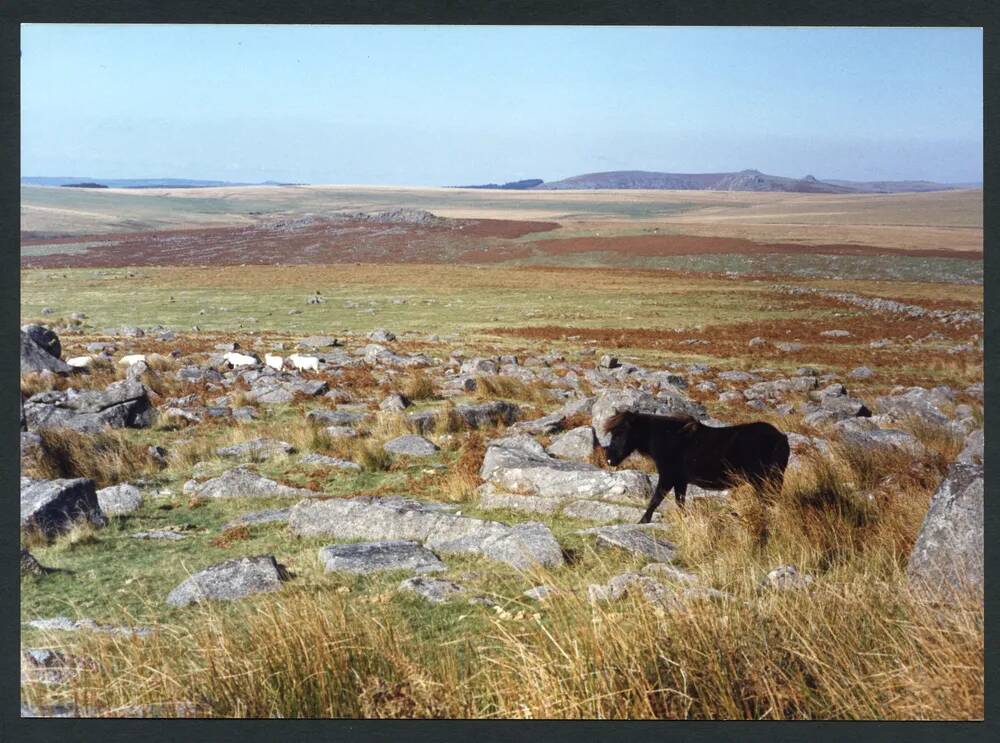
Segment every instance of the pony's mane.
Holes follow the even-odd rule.
[[[640,417],[664,421],[669,421],[681,424],[686,429],[698,424],[697,421],[693,416],[687,414],[667,415],[659,415],[647,413],[641,413],[633,411],[623,411],[614,415],[606,421],[603,428],[606,434],[614,432],[629,420]]]

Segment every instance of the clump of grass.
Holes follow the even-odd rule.
[[[360,465],[366,471],[372,472],[385,471],[391,467],[393,460],[391,454],[385,451],[380,442],[367,439],[358,438],[350,440],[350,454],[348,458]]]
[[[152,474],[159,469],[159,465],[149,454],[145,447],[129,442],[124,432],[111,430],[94,433],[85,433],[62,427],[38,429],[41,440],[38,454],[27,468],[28,472],[44,479],[71,478],[83,477],[93,479],[98,488],[116,484]]]
[[[464,437],[460,445],[457,458],[450,468],[447,477],[441,482],[440,497],[447,501],[454,502],[468,502],[472,500],[477,489],[482,483],[479,473],[485,452],[485,441],[479,432],[473,431]]]
[[[400,391],[403,396],[410,400],[422,400],[433,399],[435,396],[435,389],[434,384],[430,377],[422,370],[418,370],[406,378],[401,387]]]
[[[211,545],[224,549],[228,549],[234,542],[248,540],[252,537],[249,528],[245,525],[238,525],[227,528],[219,535],[211,540]]]
[[[476,379],[476,386],[475,395],[478,400],[485,400],[506,399],[527,402],[542,406],[550,404],[556,399],[550,390],[542,381],[525,382],[515,377],[504,375],[478,375]]]

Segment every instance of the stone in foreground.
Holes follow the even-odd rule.
[[[106,520],[99,506],[93,480],[82,478],[72,479],[38,480],[22,476],[20,484],[20,528],[25,529],[36,529],[48,538],[68,529],[76,520],[85,520],[97,526],[103,526]]]
[[[209,567],[194,574],[171,591],[166,600],[167,604],[174,607],[183,607],[193,603],[209,600],[238,600],[258,593],[278,591],[281,587],[281,583],[285,576],[285,571],[270,554],[229,560]]]
[[[399,590],[413,592],[430,602],[438,604],[444,603],[453,597],[462,594],[465,589],[457,583],[448,580],[416,576],[400,582]]]
[[[421,574],[446,570],[447,566],[435,555],[415,541],[381,541],[324,547],[319,550],[319,557],[327,572],[367,573],[396,570],[407,570]]]
[[[656,536],[664,532],[660,526],[641,524],[626,524],[620,525],[596,527],[579,531],[580,534],[596,536],[595,544],[599,549],[612,548],[617,548],[625,550],[633,554],[647,557],[662,561],[671,561],[676,553],[676,546],[670,542]]]
[[[303,497],[314,496],[313,492],[306,489],[290,487],[264,477],[251,470],[240,467],[230,470],[215,478],[208,480],[196,487],[194,492],[199,496],[211,498],[235,498]]]
[[[143,497],[139,489],[131,484],[124,483],[118,485],[102,488],[96,492],[97,499],[102,512],[107,516],[122,516],[132,514],[140,508],[143,502]]]
[[[221,447],[216,450],[217,455],[224,458],[247,462],[262,462],[274,456],[293,453],[294,449],[292,445],[286,442],[266,437],[262,437],[225,447]]]
[[[911,581],[932,593],[947,595],[971,591],[983,596],[984,578],[984,465],[959,462],[952,465],[933,497],[909,559],[908,572]]]
[[[392,439],[384,444],[384,450],[389,453],[399,455],[424,457],[434,455],[440,449],[436,445],[419,435],[408,434]]]
[[[560,546],[548,528],[539,523],[531,522],[514,526],[451,514],[427,504],[397,501],[332,499],[324,501],[301,501],[293,507],[288,523],[292,533],[298,536],[329,536],[337,539],[406,540],[418,541],[438,554],[477,554],[521,569],[537,565],[550,566],[562,565],[564,560]]]

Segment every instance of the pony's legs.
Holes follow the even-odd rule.
[[[650,523],[653,514],[664,498],[667,493],[670,489],[669,487],[665,488],[661,487],[659,480],[652,496],[648,507],[639,523]]]

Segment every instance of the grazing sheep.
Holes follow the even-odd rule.
[[[284,362],[283,357],[271,354],[265,354],[265,361],[266,365],[279,371],[283,368]]]
[[[120,359],[118,363],[131,366],[132,365],[139,362],[146,362],[146,354],[132,354],[124,356]]]
[[[288,357],[288,361],[298,370],[308,370],[319,371],[319,358],[314,356],[304,356],[297,354],[293,354]]]
[[[224,358],[232,367],[253,366],[258,364],[259,360],[255,357],[234,352],[228,352],[224,354]]]

